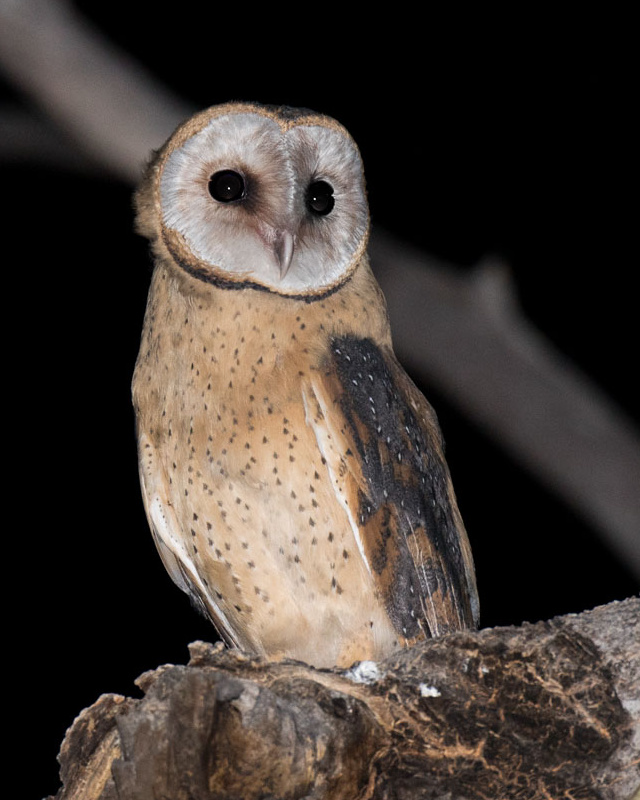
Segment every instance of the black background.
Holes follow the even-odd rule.
[[[359,142],[366,168],[373,223],[466,270],[491,253],[502,256],[511,265],[525,314],[638,423],[636,290],[638,220],[631,215],[637,196],[636,131],[632,126],[633,93],[622,20],[594,18],[457,19],[451,24],[396,16],[346,22],[334,6],[307,8],[308,22],[297,13],[273,10],[261,21],[244,6],[234,15],[188,2],[152,17],[132,15],[135,5],[78,3],[100,28],[196,109],[235,98],[303,106],[337,117]],[[130,389],[150,273],[146,244],[132,233],[131,187],[116,180],[35,163],[2,164],[3,195],[11,199],[4,239],[15,254],[4,264],[6,428],[12,443],[7,498],[16,520],[5,529],[15,551],[4,568],[13,580],[11,660],[24,681],[30,769],[24,796],[41,796],[58,790],[56,752],[72,718],[104,692],[136,695],[135,677],[165,662],[186,662],[188,642],[215,636],[166,575],[150,538],[139,495]],[[628,596],[638,590],[637,581],[590,527],[552,496],[434,388],[421,383],[441,418],[453,479],[476,559],[484,626],[534,621]],[[5,81],[2,94],[11,102],[28,103]]]

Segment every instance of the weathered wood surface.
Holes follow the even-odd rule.
[[[380,664],[365,662],[348,672],[315,670],[296,662],[271,663],[200,642],[193,643],[188,665],[166,665],[140,676],[141,700],[106,694],[81,713],[67,733],[60,754],[62,787],[54,800],[258,800],[277,799],[474,800],[481,798],[629,800],[640,787],[640,598],[632,599],[542,623],[456,634],[420,645]]]

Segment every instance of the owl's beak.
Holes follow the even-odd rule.
[[[292,261],[294,250],[294,237],[288,230],[279,230],[276,234],[273,244],[274,253],[279,266],[280,274],[280,280],[284,279],[290,267]]]

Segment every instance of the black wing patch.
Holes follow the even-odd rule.
[[[357,492],[357,521],[371,569],[377,574],[390,618],[398,634],[408,640],[474,626],[477,615],[477,601],[472,561],[466,533],[457,506],[443,452],[443,444],[435,413],[401,367],[390,349],[382,351],[372,340],[346,336],[332,340],[331,355],[340,386],[339,394],[332,393],[340,408],[347,435],[356,452],[346,453],[358,462],[356,470],[360,475]]]

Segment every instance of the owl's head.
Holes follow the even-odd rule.
[[[309,111],[232,102],[203,111],[181,125],[155,157],[137,196],[139,231],[166,247],[174,261],[183,269],[202,280],[227,287],[252,286],[291,296],[312,296],[326,293],[340,285],[353,273],[367,245],[369,216],[362,163],[357,147],[348,132],[333,119]]]

